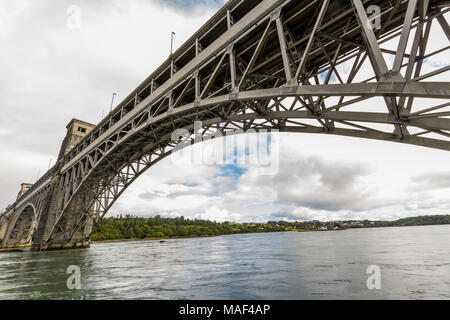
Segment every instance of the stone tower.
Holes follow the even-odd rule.
[[[16,199],[17,200],[26,192],[34,185],[30,183],[22,183],[21,186],[21,188]]]
[[[67,133],[62,143],[58,158],[59,161],[62,157],[66,154],[84,138],[96,125],[76,119],[72,119],[66,127],[67,129]]]

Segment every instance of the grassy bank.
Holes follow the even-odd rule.
[[[126,216],[112,217],[103,219],[97,226],[91,240],[94,242],[108,242],[125,241],[148,240],[157,240],[177,238],[184,238],[203,237],[234,234],[274,232],[299,231],[310,231],[343,230],[353,228],[391,227],[402,226],[435,225],[450,224],[450,215],[439,215],[405,218],[393,221],[372,221],[368,220],[356,221],[355,220],[323,222],[319,221],[294,222],[278,221],[270,221],[266,223],[247,223],[215,222],[206,220],[190,219],[185,219],[184,217],[170,218],[164,218],[160,216],[156,216],[151,218],[141,218],[128,215]]]
[[[213,235],[209,236],[173,236],[153,237],[137,238],[121,239],[101,240],[97,240],[91,242],[93,243],[106,243],[123,242],[138,241],[159,240],[180,239],[196,238],[211,237],[222,236],[220,235]]]

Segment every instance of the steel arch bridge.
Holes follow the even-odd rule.
[[[450,1],[428,0],[231,0],[220,10],[106,117],[81,141],[66,154],[0,217],[0,235],[3,247],[32,246],[36,250],[88,246],[93,227],[108,211],[125,189],[148,168],[171,153],[179,142],[171,139],[174,129],[184,128],[194,135],[194,121],[202,121],[201,134],[247,129],[330,134],[398,142],[450,151],[450,89],[448,60],[431,68],[427,63],[450,52],[450,28],[447,21]],[[439,43],[430,40],[432,27],[440,32]]]

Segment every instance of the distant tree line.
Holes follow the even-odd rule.
[[[450,215],[429,215],[425,216],[411,217],[399,219],[395,221],[375,221],[375,226],[406,226],[429,225],[435,225],[450,224]]]
[[[125,216],[111,217],[102,219],[96,228],[92,236],[93,241],[125,239],[163,238],[165,237],[188,237],[209,236],[230,234],[243,233],[269,232],[290,231],[294,231],[293,227],[275,224],[253,223],[245,223],[241,224],[229,222],[215,222],[206,220],[192,219],[185,219],[184,217],[170,218],[164,218],[159,215],[149,218],[143,218],[130,215]]]
[[[130,215],[123,216],[122,215],[115,217],[103,218],[96,227],[92,237],[92,241],[154,238],[189,237],[210,236],[231,234],[269,232],[298,231],[339,230],[350,228],[384,227],[397,226],[431,225],[444,224],[450,224],[450,215],[434,215],[405,218],[394,221],[376,221],[364,220],[358,221],[354,220],[325,222],[317,221],[294,222],[280,221],[269,221],[266,223],[246,223],[218,222],[206,220],[194,219],[187,219],[183,217],[171,218],[164,218],[159,215],[149,218],[143,218]]]

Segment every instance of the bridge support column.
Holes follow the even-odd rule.
[[[50,191],[47,196],[44,200],[42,212],[39,218],[37,229],[31,249],[33,251],[37,251],[45,249],[44,241],[48,234],[56,218],[57,207],[58,191],[59,187],[60,179],[59,175],[56,175],[51,183]]]

